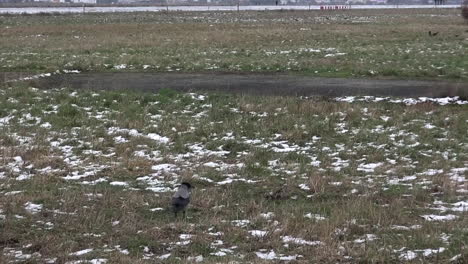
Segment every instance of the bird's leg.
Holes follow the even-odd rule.
[[[183,216],[185,220],[186,217],[186,210],[183,210]]]

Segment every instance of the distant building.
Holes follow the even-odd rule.
[[[92,4],[96,4],[96,0],[73,0],[73,3],[81,3]]]

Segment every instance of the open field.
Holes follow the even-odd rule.
[[[286,260],[304,263],[388,263],[403,262],[446,263],[450,260],[460,263],[468,262],[468,181],[468,109],[466,105],[405,102],[379,98],[368,99],[380,102],[350,102],[352,98],[335,99],[207,94],[180,94],[170,90],[163,90],[156,94],[130,92],[78,90],[39,90],[18,85],[0,89],[0,262],[53,263],[182,263],[202,261],[206,263],[263,263]],[[184,179],[196,186],[187,219],[175,219],[167,209],[174,187]]]
[[[288,261],[300,263],[429,263],[468,263],[468,101],[444,98],[439,100],[364,97],[359,98],[283,97],[208,92],[182,93],[167,89],[146,93],[133,90],[107,91],[63,88],[41,90],[19,82],[0,85],[0,263],[229,263],[266,263]],[[356,10],[333,12],[223,12],[0,16],[0,72],[45,73],[131,71],[150,72],[280,72],[321,77],[360,77],[406,79],[436,79],[463,82],[468,79],[468,28],[456,10]],[[181,180],[195,185],[192,202],[185,218],[176,219],[168,209],[172,193]],[[430,37],[428,31],[439,33]]]
[[[461,17],[459,9],[414,9],[410,10],[366,10],[324,11],[226,12],[167,12],[111,14],[37,15],[0,15],[0,71],[15,71],[41,73],[59,70],[106,71],[233,72],[285,72],[326,77],[357,77],[445,79],[468,80],[468,27]],[[429,31],[439,34],[430,37]]]

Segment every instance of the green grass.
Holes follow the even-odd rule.
[[[468,142],[466,137],[468,113],[465,105],[420,104],[409,106],[394,103],[338,102],[329,99],[215,94],[193,95],[164,90],[157,94],[103,91],[39,90],[18,85],[0,88],[1,121],[0,126],[0,226],[0,262],[12,262],[29,253],[29,262],[42,262],[54,258],[56,263],[103,258],[112,263],[153,263],[165,254],[171,254],[165,263],[186,263],[190,257],[202,256],[207,263],[229,262],[263,262],[255,253],[263,249],[287,256],[301,255],[298,262],[334,263],[338,261],[365,262],[400,262],[405,251],[445,248],[443,252],[426,256],[418,252],[413,262],[445,262],[460,254],[459,261],[466,261],[466,212],[436,210],[439,201],[449,208],[455,208],[453,203],[466,201],[466,171],[458,172],[465,182],[455,182],[453,168],[466,168]],[[190,181],[195,187],[187,219],[175,219],[168,209],[173,188],[183,180]],[[285,235],[324,243],[318,246],[300,245],[282,242]],[[458,215],[451,221],[425,221],[421,215]],[[43,205],[42,209],[33,214],[24,209],[27,202]],[[265,238],[251,237],[248,230],[263,230],[269,232]],[[362,165],[372,163],[382,163],[372,172],[361,171]],[[150,132],[168,138],[169,143],[162,143],[149,137]],[[180,234],[192,234],[189,244],[181,244]],[[80,256],[69,255],[89,247],[94,251]],[[250,220],[245,227],[233,225],[233,220]],[[322,215],[323,221],[305,217],[308,213]],[[227,256],[214,256],[223,248]],[[409,230],[398,230],[393,226],[405,226]],[[273,213],[271,218],[262,217],[269,212]],[[442,171],[433,175],[429,169]],[[434,125],[432,129],[424,128],[426,124]]]
[[[2,38],[0,42],[0,72],[53,72],[57,70],[105,71],[188,72],[283,72],[322,77],[330,77],[467,80],[467,39],[466,24],[461,17],[459,9],[400,9],[396,10],[348,10],[332,11],[232,12],[192,12],[104,14],[82,14],[37,16],[1,16]],[[430,37],[428,31],[439,32],[437,36]]]

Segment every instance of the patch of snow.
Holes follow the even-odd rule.
[[[366,172],[370,173],[375,171],[374,170],[378,167],[382,166],[384,164],[381,162],[379,163],[359,164],[357,170],[360,171]]]
[[[343,102],[353,103],[354,102],[382,102],[382,101],[386,102],[402,104],[411,105],[430,102],[441,105],[455,104],[459,105],[463,105],[468,104],[468,100],[462,100],[457,96],[453,97],[437,98],[430,98],[424,97],[414,98],[392,99],[389,97],[383,97],[365,96],[361,97],[357,96],[347,96],[343,97],[339,97],[335,98],[336,101]]]
[[[418,175],[422,175],[433,176],[438,174],[442,174],[443,173],[443,169],[438,169],[440,170],[434,169],[429,169],[429,170],[419,173],[418,174]]]
[[[130,252],[126,249],[121,249],[120,245],[116,245],[118,246],[113,247],[122,254],[127,255],[129,255]]]
[[[258,258],[268,260],[272,260],[276,258],[277,258],[277,255],[276,254],[273,250],[267,253],[257,252],[254,253],[256,254]]]
[[[209,162],[202,164],[207,167],[215,168],[220,166],[220,164],[213,162]]]
[[[14,118],[13,116],[5,116],[7,117],[0,118],[0,127],[3,126],[4,126],[8,125],[10,120]]]
[[[268,233],[267,231],[257,230],[251,230],[249,231],[248,231],[251,236],[258,237],[263,237],[267,235]]]
[[[433,129],[437,127],[431,124],[428,123],[424,125],[424,128],[429,129]]]
[[[152,166],[152,170],[155,171],[170,171],[177,166],[173,164],[158,164],[160,165],[156,165]]]
[[[112,182],[111,182],[108,184],[115,186],[126,186],[130,185],[126,182],[116,181]]]
[[[435,215],[431,214],[433,215],[420,215],[427,221],[447,221],[454,220],[458,218],[458,216],[450,214],[446,215]]]
[[[187,240],[193,237],[193,235],[189,234],[181,234],[180,233],[179,238],[183,240]]]
[[[7,196],[19,194],[24,192],[22,191],[9,191],[11,192],[7,192],[3,195]]]
[[[458,202],[452,204],[453,207],[449,209],[452,211],[464,212],[468,211],[468,201],[462,201]]]
[[[17,250],[10,248],[7,247],[3,249],[4,254],[7,256],[15,258],[17,260],[21,261],[28,260],[34,257],[38,257],[42,256],[38,252],[31,254],[26,254],[21,251],[22,250]]]
[[[418,257],[419,254],[421,254],[425,257],[427,257],[434,254],[438,254],[444,252],[445,250],[445,248],[441,247],[438,249],[430,249],[416,250],[412,250],[402,251],[406,249],[404,248],[403,248],[399,250],[395,250],[395,252],[403,252],[401,253],[400,253],[399,257],[401,260],[405,260],[410,261]]]
[[[408,227],[406,226],[397,225],[393,225],[389,227],[394,230],[400,230],[407,231],[412,230],[419,229],[423,226],[419,225],[413,225]]]
[[[95,250],[90,248],[88,249],[86,249],[74,252],[75,253],[71,253],[68,255],[73,256],[79,256],[87,254]]]
[[[460,255],[459,253],[458,255],[456,255],[449,260],[450,262],[454,262],[458,260],[458,259],[462,257],[461,253]]]
[[[386,122],[391,119],[390,118],[389,116],[388,116],[382,116],[379,118],[385,122]]]
[[[234,251],[230,249],[226,248],[221,248],[223,249],[219,249],[217,252],[211,253],[209,254],[211,255],[218,256],[223,257],[221,256],[226,256],[226,255],[234,253]]]
[[[89,260],[89,263],[92,264],[103,264],[107,263],[108,260],[103,258],[98,258],[100,259],[95,259]]]
[[[52,126],[49,122],[46,122],[42,124],[39,126],[42,128],[50,129]]]
[[[13,157],[13,159],[14,160],[16,164],[21,165],[25,164],[24,163],[24,162],[21,156],[17,156]]]
[[[310,219],[318,220],[316,221],[326,220],[326,216],[325,218],[324,216],[317,214],[308,213],[303,216]]]
[[[22,181],[27,180],[31,178],[32,178],[32,174],[22,174],[15,178],[17,181]]]
[[[112,68],[120,70],[121,69],[126,69],[127,67],[127,65],[125,64],[118,64],[120,65],[116,65]]]
[[[297,238],[289,236],[282,236],[283,243],[291,243],[301,245],[308,245],[312,246],[321,245],[324,243],[320,241],[308,241],[301,238]]]
[[[364,237],[357,239],[352,242],[357,243],[362,243],[375,240],[379,238],[376,235],[372,234],[366,234]]]
[[[175,244],[180,246],[184,246],[190,244],[191,242],[191,240],[183,240],[185,241],[176,242]]]
[[[260,216],[266,219],[270,219],[270,218],[274,217],[275,214],[272,212],[268,212],[266,213],[261,213]]]
[[[28,202],[24,204],[25,208],[29,213],[34,214],[35,214],[41,211],[43,207],[43,205],[41,204],[35,204],[31,202]]]
[[[187,260],[189,261],[199,263],[197,262],[202,262],[204,259],[202,255],[198,255],[200,256],[192,257],[188,257]]]
[[[170,141],[169,138],[161,136],[155,133],[151,133],[147,134],[147,136],[148,138],[161,143],[168,143]]]
[[[331,54],[327,54],[323,57],[329,57],[342,56],[347,54],[345,53],[329,53]]]
[[[114,142],[119,144],[128,142],[129,141],[125,138],[121,136],[118,136],[114,137]]]
[[[225,243],[221,240],[216,240],[211,243],[211,247],[214,248],[218,247],[224,244]]]
[[[276,259],[284,261],[289,261],[298,260],[296,259],[303,256],[299,255],[296,255],[286,256],[282,254],[277,255],[272,249],[270,252],[262,253],[264,252],[255,252],[256,256],[261,259],[268,260],[274,260]]]
[[[400,259],[409,261],[414,259],[418,256],[417,253],[416,253],[412,251],[408,251],[401,253],[399,256]]]
[[[222,232],[211,232],[207,234],[210,234],[208,235],[215,236],[221,236],[225,234]]]
[[[231,223],[235,226],[242,227],[246,227],[249,223],[250,225],[250,220],[232,220]]]
[[[169,254],[165,254],[157,257],[158,259],[163,260],[168,259],[171,255],[171,253],[167,253]]]

